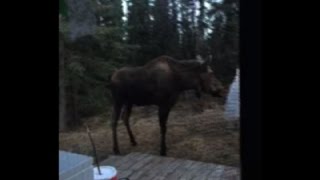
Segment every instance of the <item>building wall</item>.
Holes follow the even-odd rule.
[[[235,78],[234,79],[230,87],[226,102],[225,107],[225,112],[224,114],[226,119],[229,120],[238,120],[240,116],[240,97],[239,99],[240,93],[240,75],[240,71],[241,70],[237,69]]]

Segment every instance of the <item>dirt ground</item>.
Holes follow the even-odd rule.
[[[220,99],[206,98],[206,101],[202,108],[204,111],[200,112],[201,106],[193,100],[185,99],[181,99],[170,113],[167,126],[167,156],[172,157],[222,164],[239,167],[240,163],[239,130],[239,121],[228,121],[223,118],[223,104]],[[118,130],[118,138],[121,156],[133,152],[141,152],[159,155],[160,145],[160,130],[158,120],[156,107],[134,107],[132,113],[130,121],[132,130],[138,144],[135,148],[131,146],[127,132],[121,120],[119,121]],[[107,114],[91,118],[85,120],[92,131],[92,136],[95,142],[99,159],[103,160],[112,154],[112,145],[110,119],[111,109]],[[66,132],[59,133],[59,143],[60,149],[92,156],[92,148],[85,127]]]

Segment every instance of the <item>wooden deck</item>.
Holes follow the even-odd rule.
[[[118,171],[118,177],[121,178],[127,177],[131,180],[240,180],[240,172],[238,168],[210,163],[207,163],[189,160],[177,159],[169,157],[164,157],[147,154],[137,153],[131,153],[125,156],[111,156],[106,160],[100,163],[102,167],[102,165],[108,165],[116,167]]]

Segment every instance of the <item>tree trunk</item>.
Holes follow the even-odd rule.
[[[97,24],[97,20],[95,15],[94,12],[94,7],[92,6],[92,2],[89,0],[67,0],[69,20],[70,35],[70,39],[73,41],[78,38],[87,35],[92,35],[94,32]]]
[[[71,116],[70,123],[70,127],[76,127],[80,125],[81,124],[80,121],[78,114],[78,99],[77,95],[78,97],[77,90],[77,85],[75,81],[75,79],[71,79],[71,112],[70,110]]]
[[[65,74],[64,51],[64,44],[62,34],[60,34],[59,41],[59,130],[62,131],[66,129],[66,119],[65,115],[66,111],[66,107],[65,90]]]
[[[200,6],[199,12],[200,10],[200,12],[198,20],[198,28],[194,29],[196,30],[196,50],[195,48],[196,54],[202,55],[201,56],[203,57],[207,54],[204,43],[204,28],[205,30],[204,23],[204,10],[205,12],[204,0],[199,0]]]

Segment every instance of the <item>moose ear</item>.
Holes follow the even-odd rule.
[[[205,62],[200,55],[197,55],[196,58],[197,61],[200,62],[201,65],[205,63]]]
[[[207,57],[206,62],[208,64],[210,64],[212,61],[212,55],[211,54]]]

